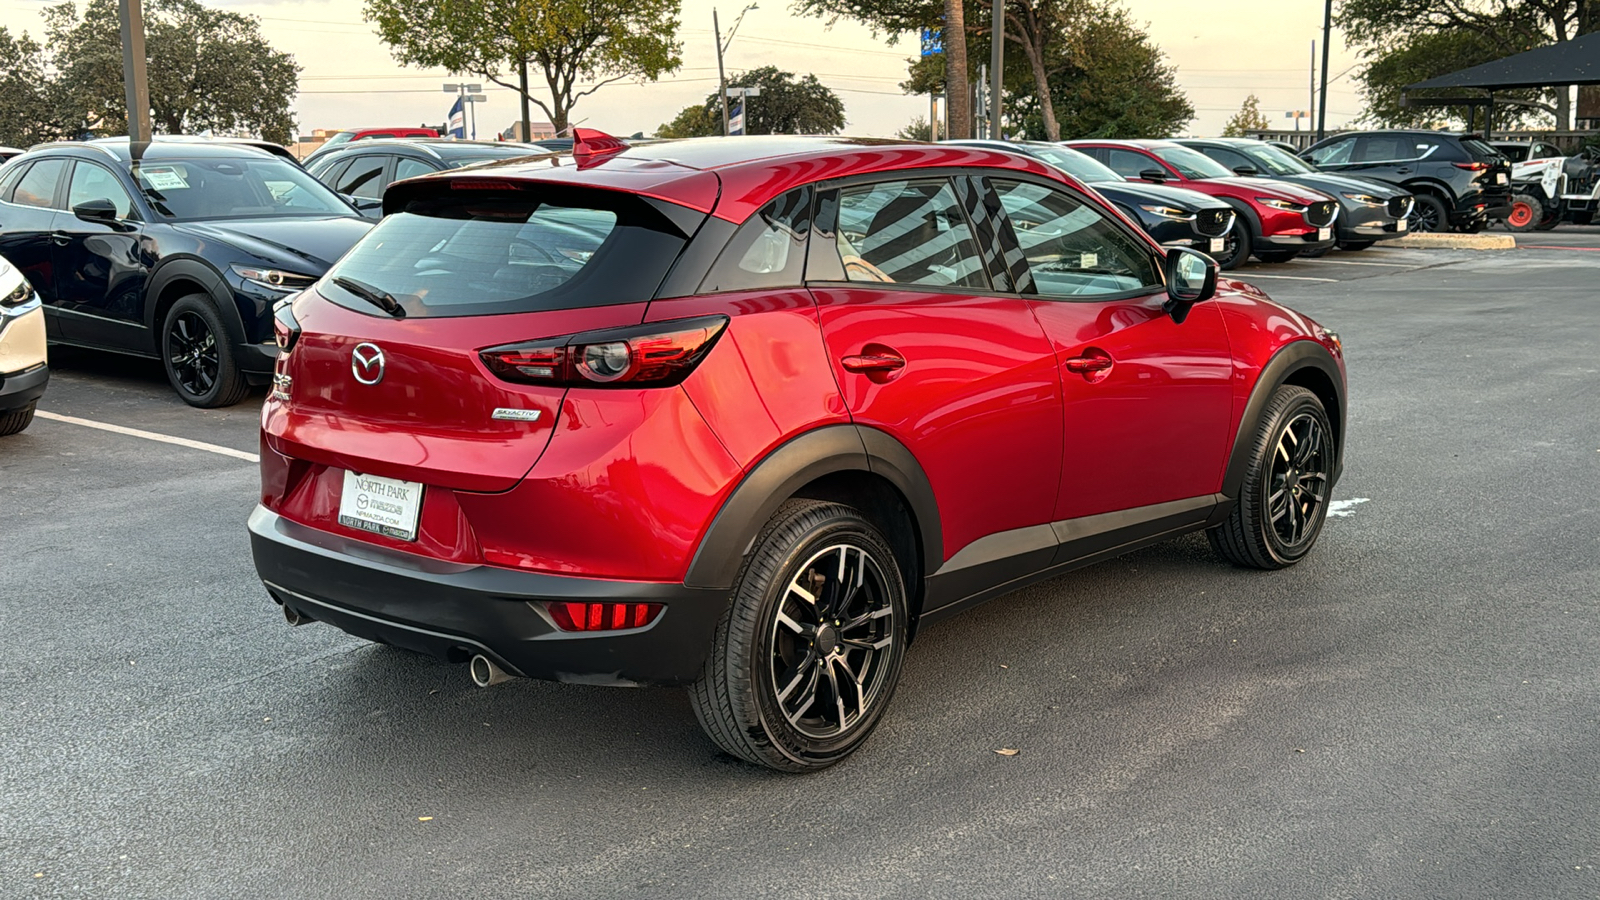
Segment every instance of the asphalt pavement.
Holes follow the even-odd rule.
[[[226,412],[190,411],[169,392],[154,364],[61,351],[43,411],[235,450],[234,456],[44,417],[0,450],[0,897],[183,898],[1020,898],[1594,898],[1600,895],[1600,489],[1600,229],[1564,229],[1521,239],[1544,248],[1494,253],[1376,249],[1244,270],[1240,275],[1343,335],[1353,406],[1340,506],[1312,557],[1290,571],[1266,574],[1228,568],[1194,535],[1028,588],[925,631],[912,648],[893,707],[871,742],[850,761],[811,777],[773,775],[720,755],[700,733],[683,694],[518,681],[479,691],[462,668],[363,642],[321,625],[288,628],[253,574],[244,522],[255,501],[258,393]]]

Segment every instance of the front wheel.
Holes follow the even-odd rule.
[[[789,773],[817,770],[839,762],[863,744],[877,724],[896,687],[905,650],[908,619],[906,589],[893,553],[877,530],[856,510],[839,504],[808,500],[786,502],[759,535],[738,579],[730,606],[718,627],[703,673],[690,690],[691,704],[704,730],[724,751],[750,762]]]
[[[1281,569],[1295,564],[1312,549],[1324,524],[1331,491],[1331,478],[1335,460],[1335,447],[1328,415],[1314,393],[1298,386],[1283,386],[1273,395],[1261,417],[1246,474],[1236,503],[1226,522],[1206,532],[1214,550],[1238,566],[1261,569]]]
[[[1442,201],[1430,194],[1420,193],[1415,195],[1415,201],[1408,217],[1408,231],[1414,233],[1428,233],[1444,231],[1448,226],[1448,211]]]
[[[1248,225],[1240,218],[1236,218],[1234,225],[1225,236],[1224,250],[1215,257],[1220,269],[1226,271],[1236,270],[1248,260],[1251,254],[1251,239]]]
[[[240,402],[249,391],[248,382],[235,361],[233,350],[218,312],[205,294],[183,296],[174,303],[165,316],[161,334],[161,352],[169,382],[184,401],[192,406],[203,408],[226,407]]]

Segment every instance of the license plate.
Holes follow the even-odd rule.
[[[1506,173],[1496,173],[1496,184],[1506,184],[1508,179]]]
[[[1400,232],[1406,231],[1408,226],[1408,220],[1403,218],[1396,221],[1396,230]]]
[[[1224,238],[1211,238],[1209,241],[1209,252],[1214,254],[1219,253],[1224,251],[1226,242]]]
[[[1327,241],[1332,239],[1332,233],[1331,228],[1318,228],[1318,241]]]
[[[355,473],[347,470],[344,475],[339,514],[339,522],[345,526],[406,540],[415,540],[422,499],[423,484]]]

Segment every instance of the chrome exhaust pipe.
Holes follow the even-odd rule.
[[[286,622],[291,626],[299,626],[311,623],[316,620],[296,610],[287,604],[283,604],[282,608]]]
[[[479,654],[472,657],[469,663],[469,671],[473,683],[479,687],[484,688],[507,681],[513,677],[485,656]]]

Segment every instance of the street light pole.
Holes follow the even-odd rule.
[[[146,67],[146,49],[141,0],[120,0],[120,21],[123,56],[126,104],[128,108],[128,134],[131,142],[150,141],[152,134],[149,94]]]
[[[1318,114],[1317,141],[1322,141],[1326,135],[1326,119],[1331,23],[1333,8],[1333,0],[1326,0],[1323,34],[1322,58]]]
[[[991,42],[989,118],[990,128],[990,140],[1002,140],[1002,125],[1001,121],[1003,108],[1002,89],[1002,78],[1004,50],[1004,0],[993,0]]]
[[[719,75],[719,90],[722,124],[722,136],[729,136],[730,119],[726,80],[723,59],[723,47],[717,10],[713,8],[713,32],[716,45],[716,52]]]

